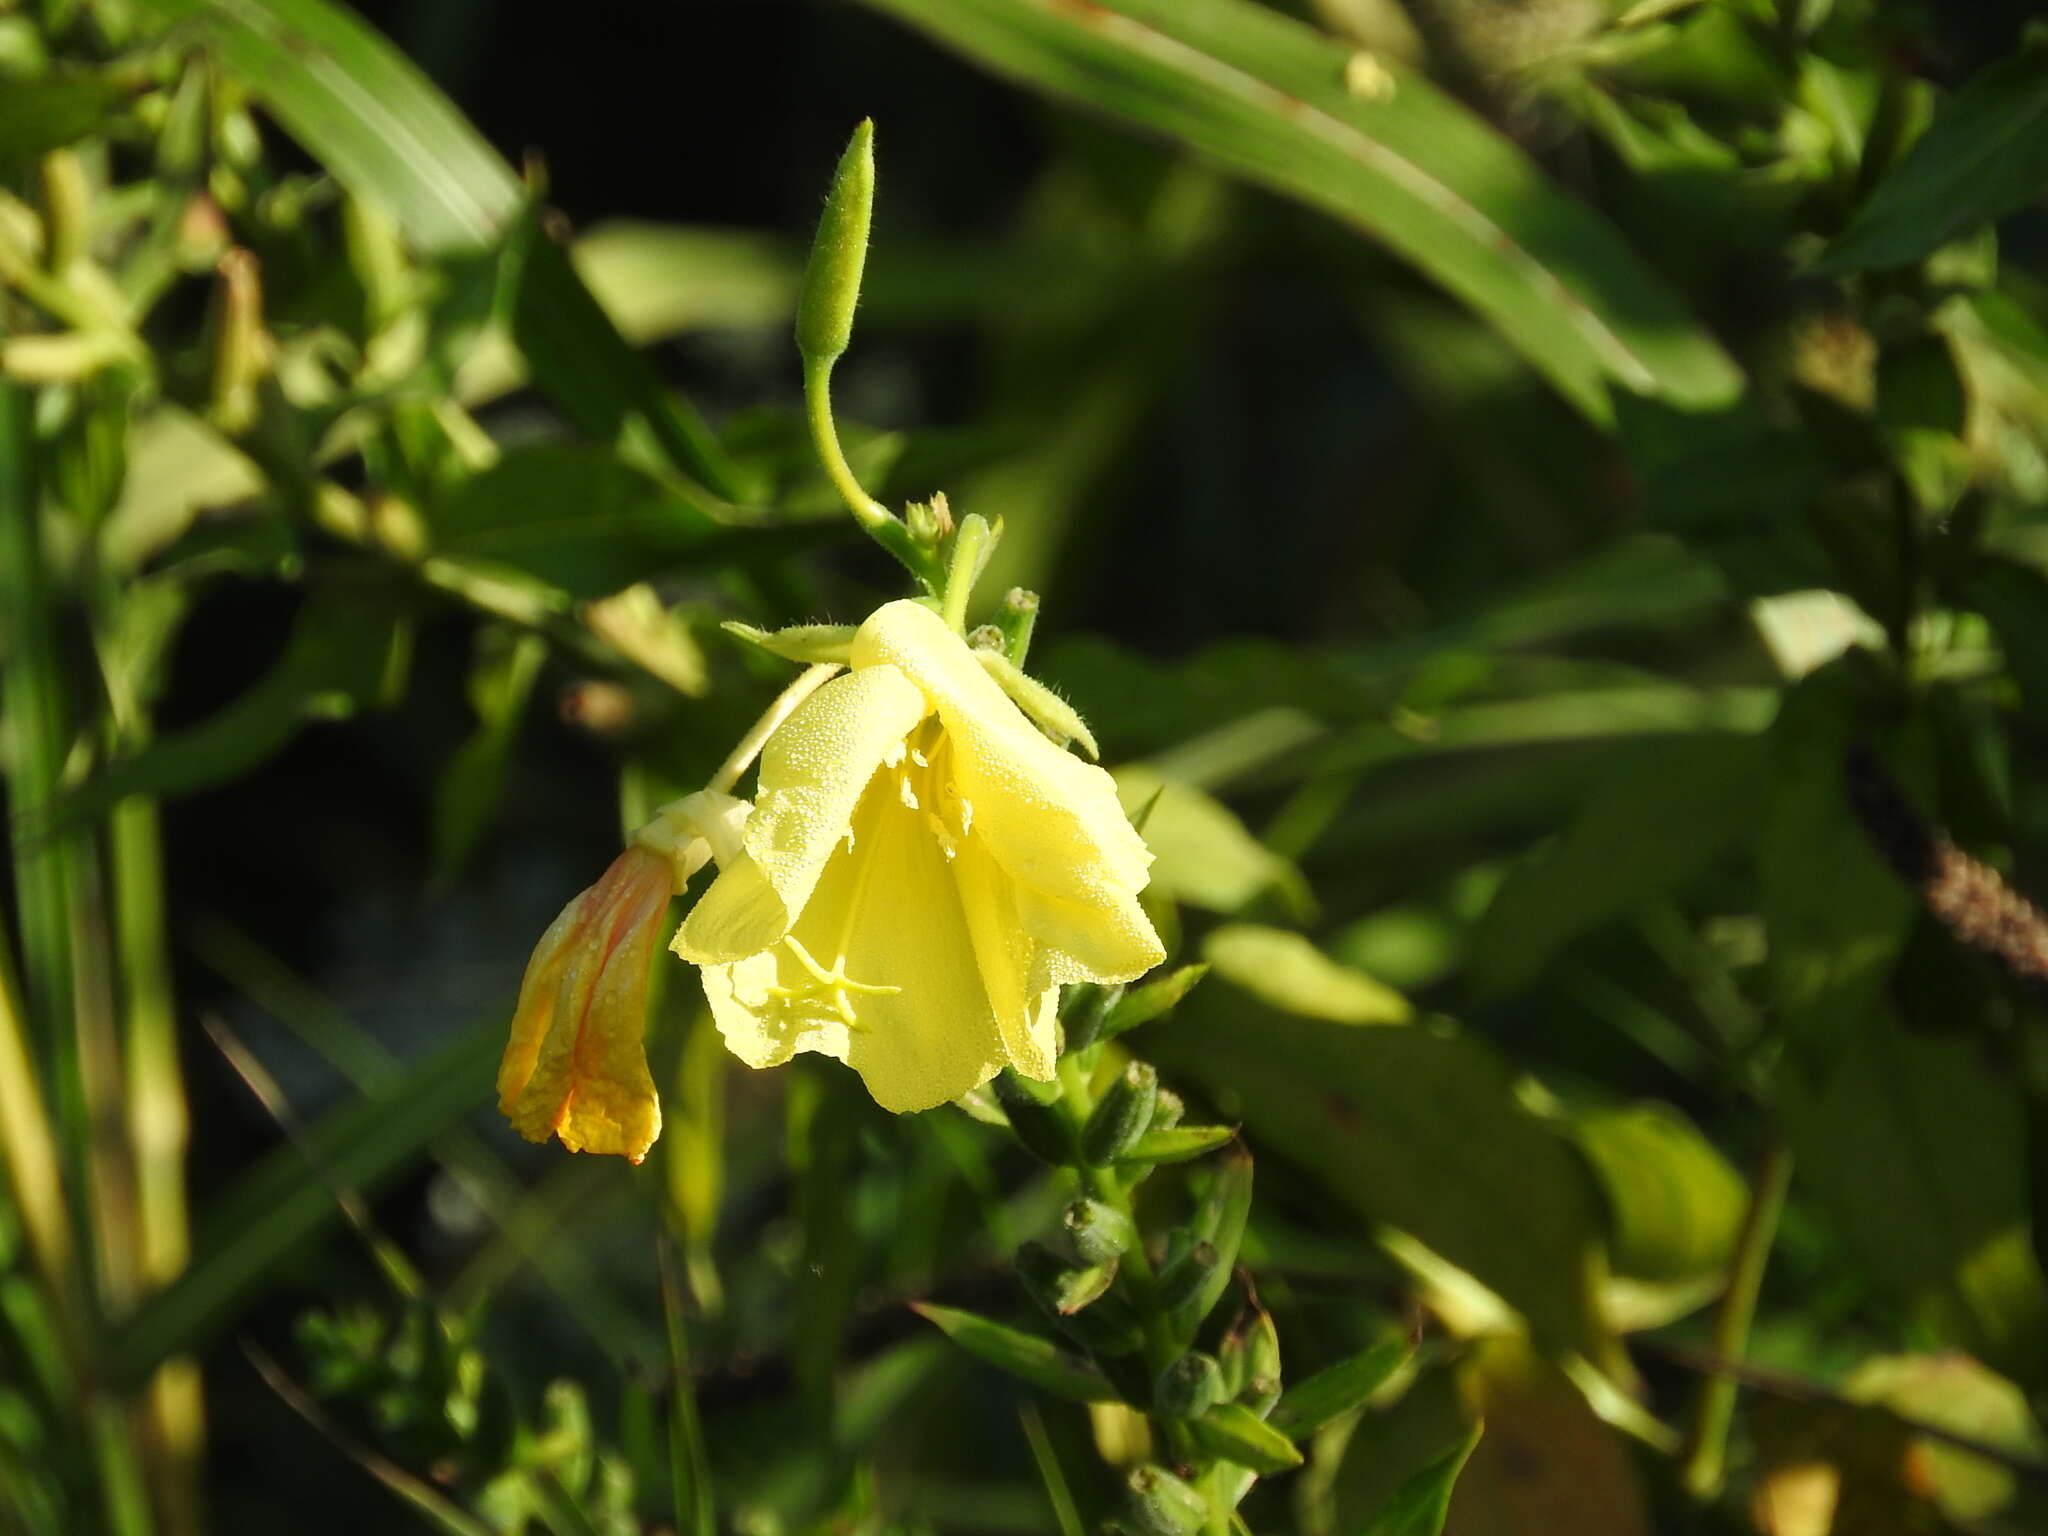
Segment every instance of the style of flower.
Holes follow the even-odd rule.
[[[754,1067],[780,1064],[799,1051],[819,1051],[852,1065],[882,1107],[899,1113],[927,1109],[967,1092],[1006,1066],[1037,1080],[1053,1075],[1057,994],[1061,983],[1131,981],[1163,959],[1162,946],[1137,899],[1152,857],[1122,811],[1110,775],[1069,755],[1037,730],[959,636],[929,607],[905,599],[881,606],[852,637],[850,671],[820,686],[770,737],[761,754],[758,798],[737,849],[682,924],[673,949],[701,967],[707,1001],[730,1050]]]
[[[643,1051],[650,968],[678,870],[669,857],[637,842],[618,857],[596,883],[572,900],[546,931],[528,962],[497,1081],[500,1110],[520,1134],[538,1143],[556,1134],[571,1151],[616,1153],[638,1164],[660,1132],[660,1106]]]

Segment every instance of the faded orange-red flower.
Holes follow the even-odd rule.
[[[638,1164],[660,1132],[660,1106],[643,1050],[650,971],[677,871],[669,858],[637,844],[622,852],[595,884],[574,898],[548,928],[529,959],[497,1082],[500,1109],[520,1134],[538,1143],[555,1134],[569,1150],[619,1154]]]

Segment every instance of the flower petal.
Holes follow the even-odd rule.
[[[924,693],[894,667],[874,666],[831,680],[805,701],[770,739],[762,754],[757,801],[745,829],[745,853],[726,865],[683,923],[672,947],[682,958],[703,965],[735,961],[764,951],[781,940],[804,909],[835,848],[845,838],[860,798],[883,761],[901,749],[904,738],[930,710]]]
[[[1038,948],[1032,982],[1042,987],[1080,981],[1113,983],[1133,981],[1163,961],[1165,951],[1147,915],[1134,896],[1087,901],[1071,901],[1030,889],[1020,889],[1017,900],[1019,920]]]
[[[1151,855],[1124,815],[1109,774],[1071,756],[1040,734],[939,617],[924,606],[903,599],[878,608],[857,632],[854,647],[855,676],[884,664],[897,668],[928,695],[940,716],[955,753],[954,782],[972,808],[972,830],[1009,875],[1031,888],[1072,901],[1123,901],[1144,886]]]
[[[772,987],[795,992],[808,979],[794,955],[779,945],[767,952],[732,963],[702,966],[701,973],[707,1001],[728,1050],[752,1068],[779,1067],[800,1051],[818,1052],[842,1061],[846,1060],[848,1032],[842,1020],[823,1005],[807,1007],[771,996]]]
[[[1044,1081],[1052,1077],[1057,1053],[1055,1027],[1058,987],[1043,978],[1043,959],[1032,928],[1019,911],[1019,898],[1032,895],[1008,877],[977,838],[961,839],[951,869],[985,991],[995,1015],[1009,1064],[1024,1076]]]

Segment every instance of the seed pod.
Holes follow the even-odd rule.
[[[1082,1198],[1068,1206],[1063,1216],[1063,1224],[1077,1256],[1086,1264],[1103,1264],[1112,1261],[1128,1250],[1136,1238],[1136,1229],[1130,1217],[1123,1212],[1100,1201]]]
[[[1169,1365],[1159,1376],[1154,1386],[1153,1399],[1155,1410],[1163,1419],[1198,1419],[1213,1407],[1224,1394],[1222,1373],[1216,1358],[1203,1352],[1190,1352]]]
[[[1148,1129],[1156,1104],[1158,1092],[1157,1073],[1147,1062],[1133,1061],[1105,1093],[1088,1118],[1081,1132],[1081,1153],[1092,1166],[1107,1166],[1127,1151]]]

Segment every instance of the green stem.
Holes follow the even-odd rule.
[[[1730,1272],[1729,1281],[1713,1322],[1712,1347],[1716,1358],[1738,1362],[1745,1353],[1762,1280],[1789,1185],[1792,1160],[1783,1138],[1773,1133],[1760,1156]],[[1681,1480],[1689,1494],[1703,1502],[1716,1497],[1724,1481],[1727,1440],[1739,1386],[1732,1376],[1713,1376],[1703,1381],[1695,1414],[1682,1455]]]
[[[75,1147],[76,1065],[62,1021],[71,1015],[71,972],[65,863],[58,840],[40,833],[35,820],[56,798],[68,741],[58,659],[50,620],[40,528],[35,453],[28,392],[0,380],[0,622],[6,623],[8,664],[0,673],[0,711],[8,717],[15,751],[7,764],[12,808],[22,832],[15,838],[14,869],[24,950],[26,1007],[31,1030],[43,1043],[64,1144]]]
[[[945,580],[934,554],[914,541],[907,526],[861,486],[842,450],[831,409],[830,382],[834,358],[806,357],[803,364],[806,411],[814,448],[828,477],[860,527],[903,565],[930,593],[939,594]]]
[[[116,939],[125,986],[126,1112],[135,1166],[138,1264],[143,1291],[151,1293],[171,1283],[186,1268],[191,1251],[185,1176],[189,1118],[177,1046],[168,955],[158,808],[152,800],[134,796],[111,813]],[[204,1450],[204,1407],[198,1370],[191,1358],[175,1358],[161,1366],[149,1386],[157,1488],[167,1531],[177,1536],[198,1536],[204,1527],[200,1469]]]
[[[37,1080],[30,1039],[20,1007],[6,935],[0,932],[0,1159],[4,1157],[10,1190],[41,1275],[52,1300],[67,1305],[75,1298],[70,1229],[57,1142]]]
[[[879,529],[898,523],[894,515],[861,487],[842,450],[831,409],[830,382],[834,359],[806,359],[804,366],[804,387],[807,415],[815,451],[834,486],[858,523],[872,535],[879,537]]]
[[[1119,1258],[1115,1284],[1122,1291],[1140,1320],[1144,1341],[1143,1351],[1148,1374],[1154,1381],[1180,1356],[1168,1321],[1157,1305],[1157,1278],[1141,1235]],[[1084,1193],[1128,1217],[1134,1216],[1130,1192],[1111,1170],[1077,1162],[1073,1170]],[[1094,1104],[1087,1071],[1077,1058],[1082,1053],[1069,1053],[1058,1063],[1062,1087],[1076,1124],[1085,1124]],[[1193,1443],[1185,1425],[1152,1417],[1152,1422],[1162,1431],[1176,1461],[1189,1462],[1196,1458]]]
[[[967,610],[990,533],[989,525],[981,517],[970,515],[961,522],[953,538],[942,600],[942,614],[955,634],[965,635]]]

